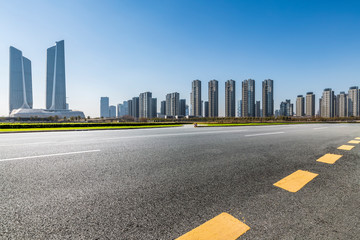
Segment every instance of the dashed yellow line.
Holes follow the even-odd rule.
[[[177,240],[235,240],[251,228],[245,224],[227,213],[221,213],[221,214],[208,221],[187,233],[176,239]]]
[[[325,155],[318,159],[316,160],[319,162],[327,163],[329,164],[333,164],[344,155],[332,154],[325,154]]]
[[[356,137],[355,139],[360,140],[360,137]]]
[[[359,140],[352,140],[347,143],[351,144],[359,144],[360,142]]]
[[[318,176],[318,174],[309,172],[307,171],[299,170],[282,179],[274,184],[273,185],[288,191],[291,192],[297,192],[309,182],[317,176]]]
[[[351,145],[343,145],[339,147],[336,149],[343,150],[351,150],[355,147]]]

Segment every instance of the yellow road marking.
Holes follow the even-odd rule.
[[[360,142],[360,141],[356,140],[352,140],[347,143],[352,144],[359,144]]]
[[[336,161],[342,157],[342,155],[332,154],[325,154],[325,155],[318,159],[316,160],[319,162],[321,162],[331,164],[335,163]]]
[[[317,176],[318,176],[318,174],[312,173],[307,171],[299,170],[282,179],[274,184],[273,185],[281,188],[286,190],[290,192],[296,192],[306,185],[309,182]]]
[[[208,221],[187,233],[183,235],[175,240],[235,240],[251,228],[245,224],[227,213],[221,213],[221,214]]]
[[[355,139],[360,140],[360,137],[356,137]]]
[[[343,145],[339,147],[336,149],[343,150],[350,150],[354,148],[354,146],[350,145]]]

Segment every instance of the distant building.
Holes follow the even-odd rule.
[[[237,111],[237,115],[238,117],[242,117],[242,100],[238,100],[238,104],[237,108],[238,106]]]
[[[107,97],[101,97],[100,102],[100,117],[104,118],[108,118],[109,116],[109,98]]]
[[[186,116],[186,99],[180,99],[180,110],[179,115],[184,116]]]
[[[152,114],[151,112],[152,118],[156,118],[157,116],[157,98],[152,98]]]
[[[130,115],[136,119],[139,118],[139,111],[140,113],[139,106],[139,97],[133,97],[132,100],[132,115]]]
[[[261,117],[261,116],[260,101],[256,101],[255,108],[255,117]]]
[[[348,93],[348,116],[359,116],[359,88],[356,86],[352,86],[354,87],[350,87]]]
[[[337,101],[337,108],[338,110],[336,115],[339,117],[346,117],[347,115],[347,101],[348,103],[347,94],[344,92],[340,92],[340,94],[338,94],[336,99]]]
[[[218,117],[218,81],[214,79],[214,80],[209,81],[208,86],[208,93],[209,111],[209,117]]]
[[[255,117],[255,80],[251,79],[247,79],[249,80],[244,80],[242,83],[242,116],[245,117]]]
[[[209,117],[209,103],[210,102],[206,101],[204,103],[204,117],[207,118]]]
[[[236,107],[235,106],[236,102],[235,98],[236,96],[235,94],[236,90],[235,85],[235,81],[233,80],[229,80],[225,82],[225,117],[235,117],[235,111]]]
[[[315,115],[315,94],[312,92],[307,92],[306,97],[306,116],[310,117],[314,117]]]
[[[161,101],[160,112],[161,115],[166,115],[166,101]]]
[[[201,81],[199,80],[194,80],[192,83],[192,91],[190,96],[191,106],[191,115],[194,116],[202,116],[202,109],[201,90]]]
[[[144,92],[139,95],[139,118],[152,118],[152,93],[150,92]]]
[[[118,104],[117,107],[118,108],[118,112],[117,116],[120,117],[127,115],[129,115],[128,106],[128,101],[123,101],[123,103],[122,104]]]
[[[112,118],[116,118],[116,106],[111,105],[110,107],[109,105],[109,117]]]
[[[305,100],[303,96],[304,95],[298,95],[296,101],[296,116],[300,116],[300,117],[305,115],[304,107],[305,105]]]
[[[174,117],[178,115],[180,115],[180,97],[179,93],[175,92],[174,93],[170,93],[166,95],[166,116],[170,116]]]
[[[128,103],[128,114],[129,116],[133,116],[133,100],[131,99],[127,101]]]
[[[273,80],[269,79],[262,81],[262,116],[265,117],[269,117],[274,116],[274,95]]]
[[[64,40],[57,42],[56,41],[56,45],[47,49],[47,58],[46,81],[46,109],[55,110],[66,110],[66,96],[65,73],[65,61]]]
[[[33,105],[32,84],[31,61],[23,56],[21,51],[13,47],[10,47],[10,66],[9,89],[9,113],[11,113],[13,109],[18,109],[22,108],[27,109],[32,109]]]
[[[279,116],[293,116],[293,105],[290,100],[291,99],[288,99],[286,100],[280,104]]]
[[[334,100],[334,93],[331,88],[327,88],[325,89],[324,89],[321,102],[321,117],[329,118],[334,117],[334,109],[335,111],[334,105],[335,107]]]

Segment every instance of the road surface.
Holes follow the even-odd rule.
[[[176,239],[222,213],[227,213],[251,228],[238,239],[360,239],[360,144],[347,144],[351,140],[360,137],[360,124],[302,124],[300,125],[196,128],[186,127],[152,129],[0,134],[0,239]],[[310,172],[317,175],[295,192],[273,185],[298,170]],[[342,156],[333,164],[315,161],[328,153]],[[345,144],[355,146],[350,150],[340,150],[336,148]]]

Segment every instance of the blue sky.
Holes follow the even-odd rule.
[[[45,108],[45,81],[46,49],[59,40],[65,39],[67,91],[68,101],[72,109],[84,110],[85,114],[94,117],[99,115],[99,100],[101,96],[108,96],[113,105],[136,96],[141,92],[150,91],[158,98],[158,104],[165,99],[165,94],[176,91],[189,102],[192,80],[198,79],[202,80],[203,101],[207,99],[207,82],[216,78],[219,82],[220,115],[224,115],[224,85],[226,80],[235,79],[237,86],[237,100],[241,97],[241,80],[252,78],[256,80],[256,99],[261,101],[261,81],[270,78],[274,80],[275,94],[275,109],[278,109],[281,101],[288,99],[295,101],[296,96],[311,91],[315,92],[317,100],[324,88],[332,87],[336,92],[347,91],[350,86],[360,86],[360,1],[326,1],[306,0],[222,1],[166,0],[80,1],[68,0],[56,1],[46,0],[20,1],[0,1],[0,116],[8,115],[9,46],[13,46],[23,51],[23,55],[32,60],[34,108]]]

